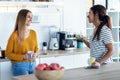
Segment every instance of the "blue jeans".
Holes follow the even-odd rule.
[[[16,76],[23,75],[30,74],[34,73],[34,69],[36,64],[34,63],[36,62],[18,62],[14,64],[13,65],[13,75]]]

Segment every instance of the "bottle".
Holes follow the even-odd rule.
[[[46,55],[47,53],[47,42],[43,42],[43,54]]]

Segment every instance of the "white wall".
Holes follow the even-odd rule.
[[[80,33],[80,31],[85,34],[86,32],[85,33],[86,21],[86,0],[64,0],[64,24],[65,30],[67,30]]]
[[[44,8],[38,8],[37,11],[31,10],[32,11],[34,16],[37,16],[32,18],[34,18],[34,24],[33,22],[30,26],[30,28],[34,29],[36,31],[38,39],[38,44],[40,49],[42,49],[42,42],[49,42],[49,30],[50,26],[55,26],[59,28],[61,27],[61,14],[58,10],[57,12],[57,9],[53,7],[48,7],[50,8],[49,10],[46,6],[46,8],[42,7]],[[6,49],[7,42],[9,38],[9,37],[11,34],[13,32],[16,18],[18,12],[17,11],[15,12],[16,11],[10,12],[8,7],[8,13],[7,11],[5,12],[1,12],[0,10],[0,47],[1,45],[2,49]]]
[[[54,25],[64,30],[68,30],[67,31],[80,33],[81,32],[85,34],[86,32],[85,33],[86,29],[85,31],[86,23],[86,0],[64,0],[64,11],[63,9],[64,14],[62,14],[58,12],[55,11],[59,11],[59,10],[52,7],[48,10],[47,8],[41,9],[32,9],[33,14],[37,16],[38,19],[36,21],[40,22],[39,23],[35,23],[31,24],[30,28],[34,29],[37,32],[38,40],[39,47],[41,50],[42,46],[42,42],[46,41],[47,43],[49,40],[49,27]],[[0,47],[1,45],[2,49],[6,49],[6,47],[7,41],[10,35],[14,28],[15,20],[16,20],[17,10],[15,14],[14,10],[12,14],[11,12],[5,13],[0,13]],[[38,11],[39,12],[34,12],[34,11]],[[51,14],[51,13],[55,13],[56,14]],[[61,19],[62,20],[64,21],[61,22]],[[10,12],[9,8],[8,9]],[[61,18],[64,17],[63,19]],[[63,23],[63,25],[61,24],[62,23]],[[64,26],[64,29],[63,28]]]
[[[6,47],[7,41],[9,37],[14,29],[15,22],[16,14],[14,13],[0,13],[0,45],[2,49],[5,49]]]

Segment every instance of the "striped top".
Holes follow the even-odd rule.
[[[106,44],[111,43],[113,43],[112,33],[110,29],[106,26],[103,26],[101,30],[100,36],[100,40],[97,41],[96,38],[92,41],[94,35],[92,34],[90,37],[90,55],[91,57],[95,57],[98,62],[104,55],[105,55],[108,50],[106,46]],[[103,63],[105,63],[109,61],[111,59],[108,59],[108,60]]]

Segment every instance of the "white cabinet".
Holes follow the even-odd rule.
[[[46,63],[48,64],[53,63],[58,63],[64,67],[65,69],[69,69],[83,67],[88,66],[88,63],[87,62],[89,57],[89,53],[84,53],[86,54],[77,54],[73,55],[75,54],[71,55],[67,55],[61,56],[50,57],[40,58],[40,63]]]
[[[84,67],[88,66],[88,60],[90,56],[90,53],[85,54],[87,53],[83,54],[79,54],[75,55],[74,60],[75,61],[74,64],[76,68],[80,67]]]
[[[40,58],[40,63],[48,63],[46,64],[54,63],[58,63],[66,69],[69,69],[74,68],[74,64],[73,66],[74,62],[74,55],[69,55],[65,56],[58,56],[52,57]]]
[[[36,66],[40,63],[40,59],[38,58],[36,58]]]
[[[0,80],[12,80],[12,66],[11,61],[7,61],[3,62],[0,62]]]

